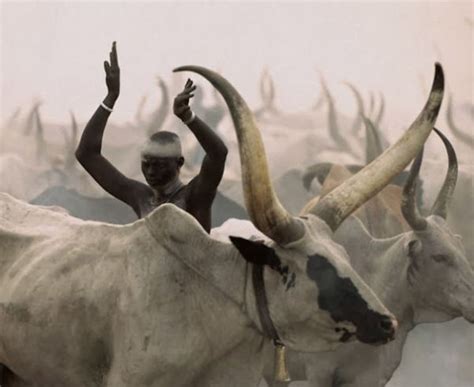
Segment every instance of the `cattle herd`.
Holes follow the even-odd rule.
[[[288,112],[277,106],[275,85],[267,68],[263,71],[260,83],[261,104],[251,109],[232,83],[217,72],[196,65],[175,68],[176,76],[188,71],[212,84],[197,88],[191,108],[219,134],[229,148],[225,173],[211,211],[213,228],[209,236],[192,216],[171,204],[163,204],[140,221],[129,207],[104,193],[73,158],[81,126],[71,112],[69,124],[60,125],[43,122],[39,100],[26,112],[18,110],[2,122],[0,148],[0,387],[106,386],[111,387],[246,387],[255,386],[368,387],[474,386],[473,355],[474,292],[473,177],[472,161],[474,138],[459,117],[473,115],[474,106],[457,104],[453,95],[445,95],[445,73],[438,62],[426,103],[400,133],[395,134],[383,115],[390,106],[382,94],[371,93],[367,104],[362,92],[350,82],[345,85],[356,101],[357,111],[354,118],[341,113],[324,77],[320,75],[320,95],[306,111]],[[159,130],[175,131],[181,138],[186,162],[181,173],[186,178],[196,174],[204,154],[193,135],[169,113],[173,85],[158,77],[159,103],[151,112],[147,96],[141,100],[133,121],[125,124],[108,123],[103,152],[125,175],[142,181],[139,149],[146,137]],[[423,383],[423,373],[435,373],[439,385]],[[419,374],[409,374],[407,363],[414,364]],[[205,98],[203,90],[213,90]]]

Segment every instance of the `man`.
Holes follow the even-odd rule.
[[[193,92],[196,88],[189,78],[183,91],[175,98],[173,108],[175,115],[183,121],[194,134],[206,153],[199,174],[186,185],[180,180],[180,169],[184,163],[179,137],[174,133],[161,131],[152,135],[141,150],[142,170],[148,185],[126,177],[111,164],[101,153],[102,139],[107,120],[119,95],[120,87],[120,74],[115,41],[110,54],[110,62],[104,61],[106,75],[107,95],[86,126],[76,152],[77,160],[104,189],[112,195],[132,207],[139,218],[144,217],[160,204],[172,203],[185,210],[196,218],[208,233],[211,228],[211,206],[223,174],[227,152],[227,148],[220,138],[202,121],[189,108],[189,99],[193,97]]]

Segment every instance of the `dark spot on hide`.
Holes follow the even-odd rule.
[[[291,288],[295,286],[296,280],[296,274],[294,273],[290,273],[289,278],[286,284],[286,289],[287,291]]]
[[[354,324],[357,329],[357,337],[364,342],[371,342],[379,340],[380,336],[385,337],[383,332],[380,329],[380,322],[388,318],[370,309],[366,301],[360,294],[358,290],[349,278],[341,278],[332,264],[324,257],[316,254],[308,257],[307,270],[307,276],[316,283],[318,290],[318,300],[319,308],[328,312],[335,322],[341,322],[345,321]],[[343,334],[341,341],[346,338],[346,334]]]
[[[10,303],[6,303],[4,304],[0,304],[0,305],[4,312],[6,314],[11,318],[21,323],[29,323],[31,319],[31,314],[28,308],[29,307],[24,306],[20,304]]]
[[[144,337],[142,349],[145,353],[146,352],[148,348],[150,340],[150,335],[149,337],[148,335]]]
[[[283,265],[281,260],[276,253],[274,249],[265,245],[263,240],[254,238],[253,240],[248,240],[243,238],[230,236],[229,238],[245,259],[255,265],[264,265],[268,266],[273,270],[279,273],[282,277],[282,281],[286,288],[287,292],[291,288],[295,286],[296,278],[295,273],[289,271],[289,267],[287,265]]]
[[[112,362],[112,355],[107,346],[103,340],[97,340],[90,348],[90,357],[86,360],[91,366],[91,372],[93,380],[97,382],[99,386],[102,385],[106,376],[108,375]]]

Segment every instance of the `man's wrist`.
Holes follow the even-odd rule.
[[[195,119],[196,118],[196,114],[191,110],[191,114],[185,119],[183,118],[182,120],[184,124],[188,125],[192,123]]]
[[[111,112],[113,109],[116,101],[118,97],[112,94],[108,94],[104,99],[102,102],[101,106],[105,105],[105,109]]]

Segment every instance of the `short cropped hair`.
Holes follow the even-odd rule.
[[[142,157],[146,155],[150,156],[163,157],[182,157],[182,153],[181,144],[179,136],[174,133],[166,131],[160,131],[151,135],[145,143],[141,148],[141,153]]]
[[[149,139],[150,141],[159,142],[163,144],[171,143],[176,142],[180,142],[180,139],[178,135],[172,132],[166,131],[158,131],[150,136]]]

